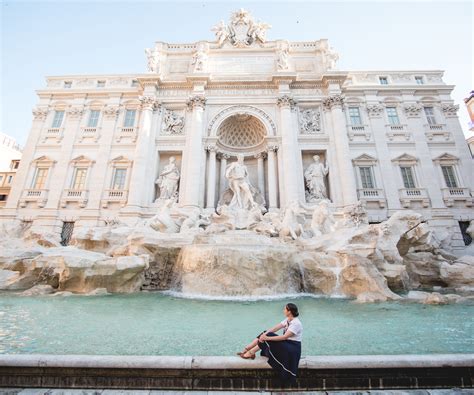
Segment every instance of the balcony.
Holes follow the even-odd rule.
[[[423,188],[403,188],[399,190],[399,195],[401,203],[404,208],[410,208],[412,202],[421,202],[422,206],[426,208],[430,206],[430,200],[427,191]]]
[[[67,205],[67,203],[73,202],[77,202],[79,205],[79,207],[83,208],[87,205],[88,197],[88,190],[82,189],[68,189],[64,190],[63,195],[61,199],[61,207],[65,208]]]
[[[424,126],[426,138],[430,141],[441,140],[445,141],[449,141],[451,137],[451,135],[448,130],[447,132],[446,125],[444,124],[425,124]]]
[[[43,189],[25,189],[23,192],[21,197],[19,201],[19,204],[22,208],[26,207],[28,202],[36,202],[39,208],[40,207],[41,208],[45,206],[47,201],[48,191],[49,190]]]
[[[82,131],[81,136],[79,140],[81,142],[85,140],[86,139],[92,139],[96,142],[98,141],[100,136],[99,133],[99,129],[101,128],[95,127],[81,127]]]
[[[401,124],[387,124],[386,127],[387,132],[386,133],[387,138],[391,141],[410,141],[411,139],[411,133],[409,133],[407,129],[407,125]]]
[[[443,199],[447,207],[453,206],[455,201],[466,201],[466,206],[471,207],[473,199],[470,192],[469,188],[458,187],[456,188],[442,188]]]
[[[119,142],[124,138],[129,139],[133,142],[135,142],[137,137],[138,129],[139,128],[133,127],[121,127],[117,137],[115,141]]]
[[[48,128],[45,133],[42,140],[43,143],[47,141],[49,139],[54,139],[59,142],[60,141],[62,140],[63,136],[63,128],[59,128],[53,127],[55,128]]]
[[[366,140],[367,141],[369,141],[371,137],[371,134],[367,125],[349,125],[348,128],[348,136],[350,141],[354,141],[354,139],[362,138]]]
[[[114,190],[105,190],[104,193],[102,200],[102,208],[107,208],[110,203],[119,203],[122,208],[126,205],[128,197],[128,190],[120,190],[116,189]]]
[[[357,190],[358,195],[358,199],[367,202],[371,202],[378,203],[378,204],[380,208],[384,208],[386,205],[386,200],[385,198],[383,189],[369,188],[362,188]]]

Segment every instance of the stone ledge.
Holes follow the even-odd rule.
[[[252,369],[269,369],[266,358],[257,356],[256,360],[245,360],[241,358],[232,356],[127,356],[105,355],[60,355],[38,354],[6,354],[0,356],[0,367],[53,367],[90,368],[124,368],[147,369],[153,368],[180,369],[237,369],[241,370]],[[362,355],[340,356],[310,356],[302,357],[299,365],[300,369],[348,369],[355,368],[359,369],[390,368],[465,367],[474,367],[474,354],[428,354],[424,355]]]

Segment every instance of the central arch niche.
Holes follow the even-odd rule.
[[[218,145],[227,150],[234,151],[252,151],[265,142],[266,130],[265,125],[256,117],[250,114],[244,113],[240,113],[229,116],[221,124],[217,132],[218,141]]]

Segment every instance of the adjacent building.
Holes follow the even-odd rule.
[[[243,154],[250,181],[264,196],[266,209],[276,211],[293,201],[310,204],[304,174],[316,154],[327,168],[326,191],[336,213],[360,200],[365,201],[371,222],[381,222],[398,210],[409,209],[419,211],[435,228],[453,235],[452,245],[456,248],[464,247],[462,232],[473,218],[473,161],[457,115],[458,107],[451,98],[452,86],[443,82],[443,72],[438,70],[381,70],[353,71],[336,69],[338,56],[325,39],[307,42],[269,41],[265,35],[270,25],[255,21],[248,12],[241,10],[233,14],[229,22],[214,26],[215,40],[181,44],[158,42],[146,52],[148,72],[141,74],[113,75],[75,75],[47,77],[46,86],[37,91],[38,102],[33,111],[33,124],[8,202],[1,215],[2,221],[15,218],[46,226],[57,232],[73,226],[100,225],[114,219],[130,223],[152,216],[159,204],[155,202],[160,193],[158,179],[174,156],[180,180],[175,198],[179,206],[214,211],[226,187],[225,170],[238,154]]]
[[[0,132],[0,208],[5,206],[16,172],[19,166],[20,159],[22,154],[19,144],[11,137]]]

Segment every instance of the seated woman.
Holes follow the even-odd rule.
[[[288,382],[292,384],[296,383],[297,372],[299,361],[301,356],[302,324],[298,317],[299,313],[296,304],[289,303],[284,307],[283,311],[286,318],[278,324],[271,328],[267,331],[263,331],[258,337],[243,349],[245,350],[237,354],[246,359],[254,359],[256,351],[261,350],[261,355],[268,358],[268,363],[276,370],[283,381]],[[276,332],[283,328],[283,335],[278,335]]]

